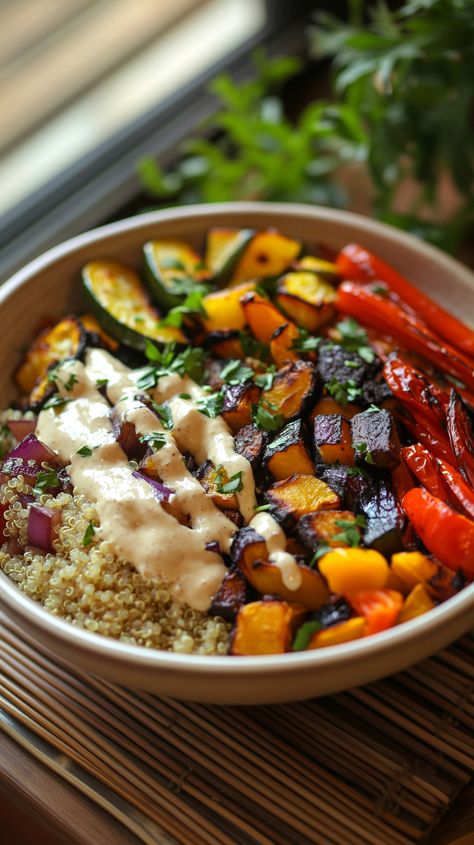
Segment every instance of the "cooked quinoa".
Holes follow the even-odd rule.
[[[0,503],[9,505],[4,515],[6,521],[5,542],[0,551],[0,567],[24,593],[41,604],[51,613],[89,631],[130,643],[179,653],[224,654],[228,652],[230,625],[218,618],[173,602],[163,578],[145,579],[128,563],[113,554],[108,543],[100,539],[98,531],[92,538],[89,546],[84,547],[84,537],[91,524],[97,529],[99,523],[95,508],[83,496],[61,493],[55,497],[45,493],[36,499],[39,504],[62,511],[54,545],[57,554],[43,553],[30,547],[21,552],[16,549],[15,538],[19,547],[27,544],[28,503],[21,500],[32,492],[20,475],[0,486]]]

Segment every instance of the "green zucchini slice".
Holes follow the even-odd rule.
[[[208,233],[206,246],[205,263],[211,274],[214,283],[219,286],[225,285],[230,279],[237,264],[243,253],[254,237],[255,231],[251,229],[219,228],[213,228]]]
[[[200,256],[184,241],[167,239],[147,242],[144,246],[144,252],[146,273],[145,280],[152,296],[158,305],[166,311],[182,303],[188,294],[192,292],[194,286],[207,278],[208,273],[204,270]]]
[[[144,350],[147,338],[161,344],[172,342],[186,343],[186,337],[179,328],[159,326],[160,314],[152,305],[138,275],[131,268],[116,262],[103,260],[89,262],[82,270],[83,286],[88,304],[104,331],[124,344],[139,350]]]

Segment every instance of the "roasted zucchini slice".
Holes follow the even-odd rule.
[[[207,315],[202,320],[205,329],[209,332],[214,332],[224,330],[232,329],[236,330],[243,329],[246,323],[246,317],[241,302],[241,298],[246,294],[255,289],[255,282],[249,281],[230,288],[225,288],[221,290],[210,293],[203,297],[202,303]]]
[[[213,282],[220,287],[224,286],[230,279],[237,263],[255,235],[255,230],[251,229],[219,228],[213,228],[208,232],[206,245],[205,264],[211,274]]]
[[[172,342],[183,343],[187,341],[181,329],[170,327],[159,326],[160,314],[151,304],[144,287],[135,271],[120,263],[109,261],[93,261],[85,265],[82,272],[83,286],[86,298],[99,323],[108,334],[125,344],[136,349],[144,350],[147,338],[162,344]]]
[[[340,414],[323,414],[315,416],[314,423],[314,443],[315,455],[317,463],[346,465],[354,467],[355,461],[354,450],[352,446],[350,425],[346,418]]]
[[[299,360],[289,364],[280,369],[276,375],[271,388],[262,393],[261,404],[266,407],[281,415],[288,421],[304,414],[316,399],[320,386],[314,366],[311,362]]]
[[[372,465],[380,469],[392,470],[396,468],[400,462],[400,443],[395,420],[391,413],[386,410],[367,410],[354,416],[351,421],[352,443],[359,463]]]
[[[322,279],[336,285],[339,282],[340,278],[339,270],[335,264],[325,259],[310,255],[306,255],[298,260],[295,264],[295,269],[314,272]]]
[[[305,614],[304,608],[277,601],[257,601],[243,606],[238,613],[235,627],[232,637],[230,651],[231,655],[262,655],[283,653],[290,650],[295,630],[303,622]]]
[[[265,499],[271,506],[271,512],[275,519],[288,529],[292,528],[295,524],[304,514],[322,510],[333,509],[340,507],[340,497],[322,480],[311,475],[295,474],[285,480],[274,483],[265,493]]]
[[[85,344],[85,331],[80,321],[74,315],[66,318],[55,325],[44,330],[36,337],[14,375],[15,383],[23,395],[28,395],[28,404],[35,405],[42,401],[55,389],[48,379],[48,370],[55,364],[67,358],[78,358],[82,354]]]
[[[287,424],[279,434],[266,447],[263,458],[264,466],[273,479],[279,481],[287,478],[294,473],[311,475],[314,471],[314,465],[306,447],[304,427],[301,418]]]
[[[201,258],[188,244],[180,240],[165,239],[146,242],[143,248],[145,261],[145,280],[153,300],[157,303],[158,307],[166,311],[182,303],[195,285],[207,278],[208,274],[203,268]]]
[[[80,321],[88,336],[86,340],[86,345],[101,344],[113,352],[119,348],[119,342],[104,332],[97,320],[92,314],[87,313],[80,316]]]
[[[299,326],[310,332],[315,332],[333,318],[335,311],[336,290],[330,284],[316,274],[309,271],[296,271],[285,274],[279,281],[277,291],[276,302],[281,309]]]
[[[301,243],[283,235],[275,230],[265,230],[257,233],[251,240],[237,264],[231,280],[233,284],[250,279],[281,275],[291,264],[301,252]]]

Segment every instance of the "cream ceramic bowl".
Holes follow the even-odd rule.
[[[0,598],[3,611],[31,637],[47,646],[52,652],[87,671],[120,684],[182,699],[223,704],[251,704],[281,702],[323,695],[366,683],[409,666],[441,649],[470,628],[474,613],[474,584],[429,613],[403,625],[359,641],[310,652],[270,656],[233,658],[178,655],[128,645],[86,632],[51,615],[17,589],[5,575],[0,572]],[[13,395],[11,376],[23,346],[29,342],[42,316],[60,316],[75,310],[81,303],[79,272],[85,262],[97,257],[111,257],[141,267],[141,245],[150,238],[175,236],[202,245],[206,231],[213,226],[274,227],[309,244],[320,242],[335,248],[355,239],[393,264],[457,315],[464,318],[474,314],[474,276],[470,271],[437,250],[397,230],[354,214],[301,205],[250,203],[195,206],[155,212],[114,223],[76,237],[31,262],[0,289],[0,381],[1,407],[5,407]]]

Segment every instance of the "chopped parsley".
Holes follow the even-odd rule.
[[[166,435],[162,432],[153,432],[138,436],[140,442],[149,444],[154,451],[159,451],[165,446],[166,442]]]
[[[251,368],[246,366],[238,359],[234,359],[227,362],[221,370],[220,373],[220,377],[224,383],[235,385],[243,383],[253,378],[254,372]]]
[[[367,447],[367,443],[361,442],[355,445],[355,450],[358,455],[364,458],[367,464],[375,465],[375,461],[371,452]]]
[[[239,334],[239,338],[242,348],[245,357],[255,358],[261,360],[267,359],[269,355],[269,347],[262,342],[258,341],[249,334],[242,331]]]
[[[387,297],[389,296],[389,292],[388,288],[384,285],[372,285],[370,289],[374,293],[383,297]]]
[[[381,411],[381,410],[377,405],[373,404],[372,404],[366,409],[366,413],[373,413]]]
[[[83,537],[82,544],[85,548],[90,545],[95,534],[95,529],[93,523],[89,521],[89,523]]]
[[[152,404],[153,409],[157,414],[161,421],[163,426],[167,430],[171,430],[173,427],[173,421],[171,409],[170,407],[164,404],[160,405],[154,402]]]
[[[240,492],[243,488],[242,475],[242,471],[239,471],[232,476],[227,482],[223,483],[218,481],[216,485],[218,493],[225,494],[231,494],[236,492]]]
[[[325,386],[331,396],[338,402],[344,405],[355,400],[362,395],[362,390],[359,388],[354,380],[350,379],[344,382],[340,382],[335,378],[334,378],[327,382]]]
[[[257,374],[254,379],[254,382],[256,385],[264,390],[269,390],[272,388],[274,379],[276,374],[276,369],[275,365],[270,365],[267,369],[265,373]]]
[[[370,345],[366,331],[352,318],[347,318],[337,323],[336,327],[342,337],[339,343],[346,350],[355,352],[367,363],[372,363],[375,358],[375,353]]]
[[[297,631],[292,646],[292,651],[300,651],[306,649],[314,633],[315,633],[321,629],[321,625],[319,621],[315,620],[305,622]]]
[[[186,315],[199,314],[206,317],[206,311],[203,304],[203,297],[208,291],[208,287],[201,285],[196,285],[193,280],[193,289],[187,293],[186,297],[183,303],[170,309],[165,317],[159,322],[158,326],[167,326],[180,327]],[[178,293],[174,284],[170,291],[176,295]]]
[[[340,519],[335,521],[335,525],[342,529],[340,532],[334,535],[333,539],[338,542],[344,543],[351,547],[358,547],[360,544],[360,533],[358,529],[359,527],[363,528],[366,527],[366,520],[363,515],[359,515],[353,520]]]
[[[55,394],[53,396],[49,397],[46,401],[43,406],[43,410],[62,407],[72,401],[70,398],[65,397]]]
[[[84,446],[77,450],[76,454],[77,454],[83,457],[87,457],[92,455],[93,454],[93,450],[85,444]]]
[[[95,384],[97,389],[104,387],[106,387],[108,384],[108,379],[106,378],[102,378],[96,380]]]
[[[60,367],[66,364],[66,362],[60,362],[51,368],[48,374],[47,378],[48,382],[55,384],[58,382],[63,385],[64,389],[68,392],[70,392],[75,384],[78,383],[78,379],[75,373],[71,373],[66,381],[59,377],[58,371]]]
[[[276,414],[269,410],[261,404],[254,404],[252,407],[252,422],[259,428],[268,431],[277,431],[285,424],[285,417],[281,414]]]
[[[221,414],[223,408],[224,398],[222,392],[218,392],[199,399],[196,404],[197,409],[203,414],[210,418],[215,418]]]
[[[137,381],[138,388],[145,390],[155,388],[160,377],[176,373],[182,376],[187,375],[196,382],[201,383],[204,376],[204,362],[205,354],[203,349],[199,347],[189,347],[176,354],[176,343],[169,343],[160,351],[154,343],[146,338],[145,345],[145,353],[151,365],[145,368]]]
[[[52,489],[57,488],[60,484],[57,472],[51,468],[38,473],[35,485],[32,492],[37,495],[41,495],[46,491]]]
[[[261,504],[263,505],[255,506],[254,511],[255,513],[264,512],[270,510],[272,506],[271,504]]]
[[[305,329],[299,328],[299,336],[292,343],[291,349],[303,353],[315,351],[321,342],[322,338],[320,337],[311,336]]]
[[[190,400],[192,399],[191,394],[186,393],[182,393],[178,395],[179,397],[180,398],[186,400]]]

